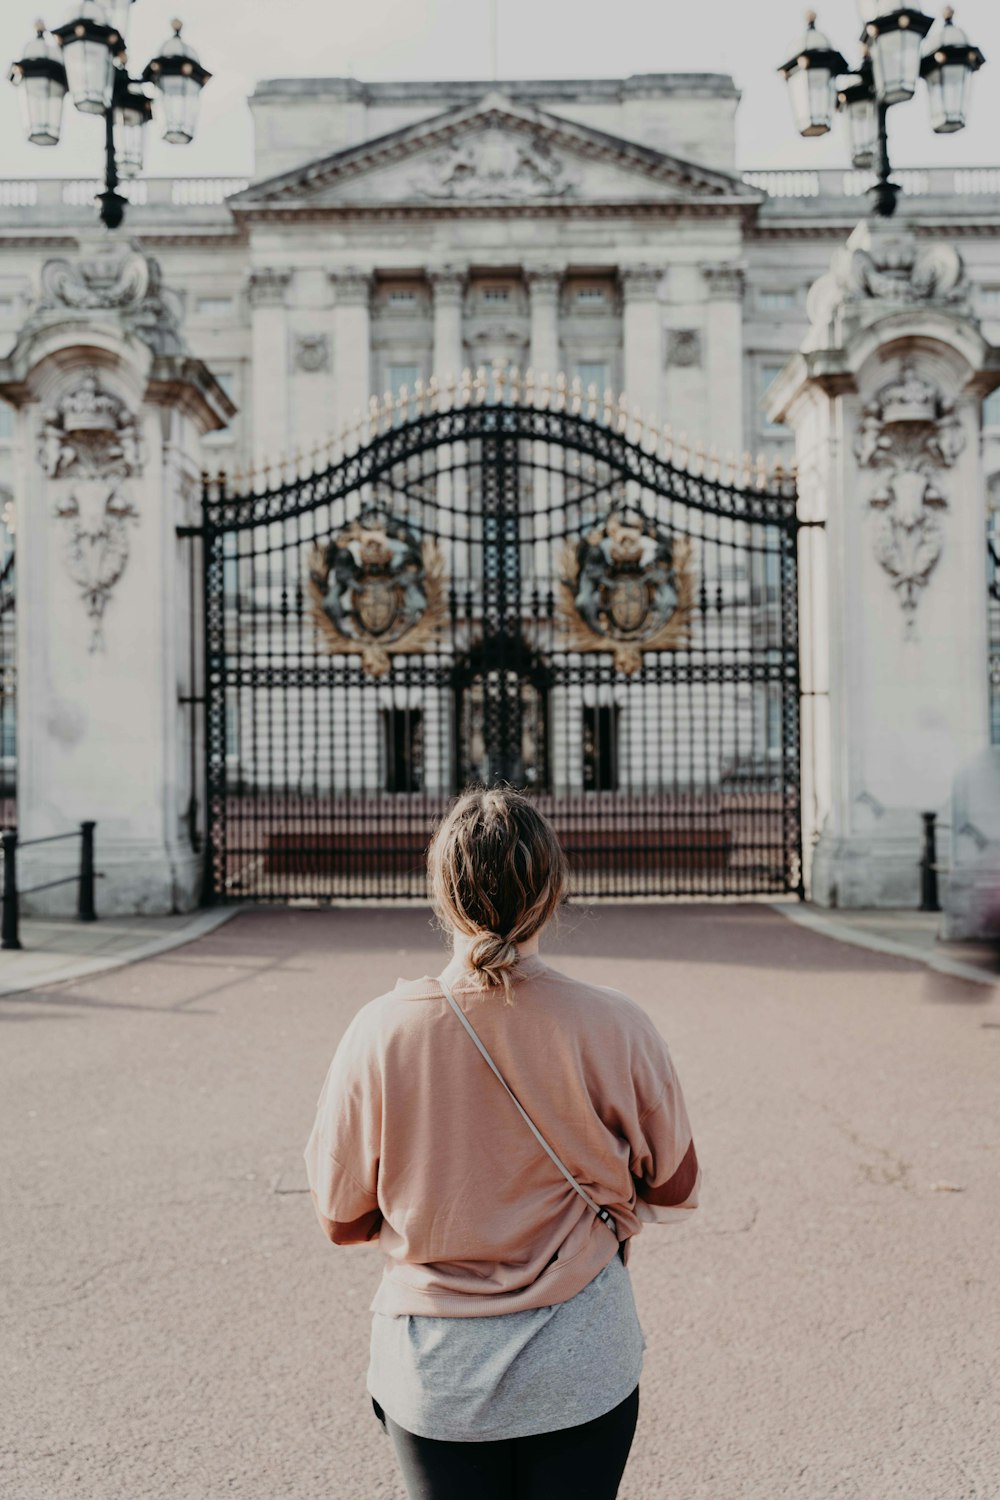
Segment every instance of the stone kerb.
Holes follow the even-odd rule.
[[[176,537],[176,524],[196,519],[201,433],[224,425],[234,409],[207,369],[185,349],[171,300],[151,262],[136,247],[107,238],[75,260],[49,262],[42,271],[38,297],[11,355],[0,363],[0,393],[16,407],[18,746],[18,828],[24,840],[67,832],[87,817],[98,824],[99,910],[122,913],[184,910],[197,903],[201,873],[185,816],[201,790],[192,784],[187,725],[177,701],[188,694],[190,557]],[[26,887],[71,871],[77,855],[71,843],[24,849],[19,882]],[[70,885],[25,899],[25,911],[71,911],[75,892]]]
[[[959,767],[987,744],[987,632],[983,561],[985,519],[980,448],[980,401],[1000,380],[1000,351],[988,345],[970,311],[964,267],[952,247],[921,244],[903,228],[862,224],[809,297],[814,326],[769,395],[769,416],[794,428],[800,479],[800,518],[808,524],[800,536],[803,715],[803,800],[810,895],[823,904],[847,906],[917,905],[923,811],[948,816],[951,781]]]

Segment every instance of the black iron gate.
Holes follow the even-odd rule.
[[[430,400],[379,413],[365,442],[309,474],[237,494],[224,478],[205,482],[204,514],[208,872],[215,899],[313,900],[424,895],[423,855],[431,830],[453,793],[469,782],[506,781],[529,790],[556,824],[572,862],[575,892],[582,895],[728,895],[801,890],[795,495],[790,480],[756,473],[723,476],[681,461],[650,435],[626,436],[615,416],[481,398],[450,410],[429,410]]]

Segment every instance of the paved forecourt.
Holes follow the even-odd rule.
[[[7,1187],[0,1231],[4,1357],[0,1364],[0,1494],[13,1500],[218,1500],[402,1500],[393,1457],[364,1396],[370,1299],[379,1267],[375,1248],[333,1250],[320,1236],[303,1183],[301,1153],[328,1058],[354,1009],[396,980],[440,967],[440,943],[425,909],[246,912],[192,944],[116,971],[0,1000],[0,1169]],[[836,942],[764,906],[646,905],[567,910],[546,954],[557,967],[626,989],[650,1011],[670,1043],[685,1085],[705,1175],[703,1207],[688,1226],[643,1232],[630,1262],[648,1344],[639,1429],[621,1500],[848,1500],[988,1500],[1000,1469],[994,1378],[1000,1327],[994,1266],[1000,1219],[996,1130],[1000,989]]]

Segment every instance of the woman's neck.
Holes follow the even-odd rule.
[[[464,962],[469,948],[474,940],[473,935],[466,935],[454,930],[453,935],[453,956],[457,959]],[[522,943],[517,944],[518,953],[523,957],[539,953],[540,932],[536,932]]]

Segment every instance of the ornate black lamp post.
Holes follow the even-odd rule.
[[[949,133],[965,127],[970,76],[982,66],[985,58],[954,22],[954,9],[948,5],[938,23],[915,7],[892,0],[858,0],[864,27],[861,36],[862,58],[854,71],[816,25],[816,12],[807,12],[807,29],[780,72],[789,84],[796,125],[803,136],[823,135],[831,128],[835,108],[847,116],[853,166],[877,173],[872,195],[875,214],[892,216],[900,188],[892,179],[888,148],[887,115],[889,108],[914,96],[920,76],[927,82],[932,127],[936,133]]]
[[[173,34],[137,80],[129,76],[126,51],[127,24],[133,0],[80,0],[77,16],[48,33],[40,20],[21,60],[11,65],[10,81],[21,87],[29,141],[39,145],[58,144],[64,97],[69,91],[77,110],[105,118],[105,190],[98,195],[101,221],[112,230],[123,222],[127,201],[117,190],[120,181],[138,176],[142,169],[145,129],[154,115],[154,101],[146,86],[152,83],[160,95],[166,141],[184,145],[193,139],[201,90],[210,77],[181,35],[181,22],[173,22]]]

